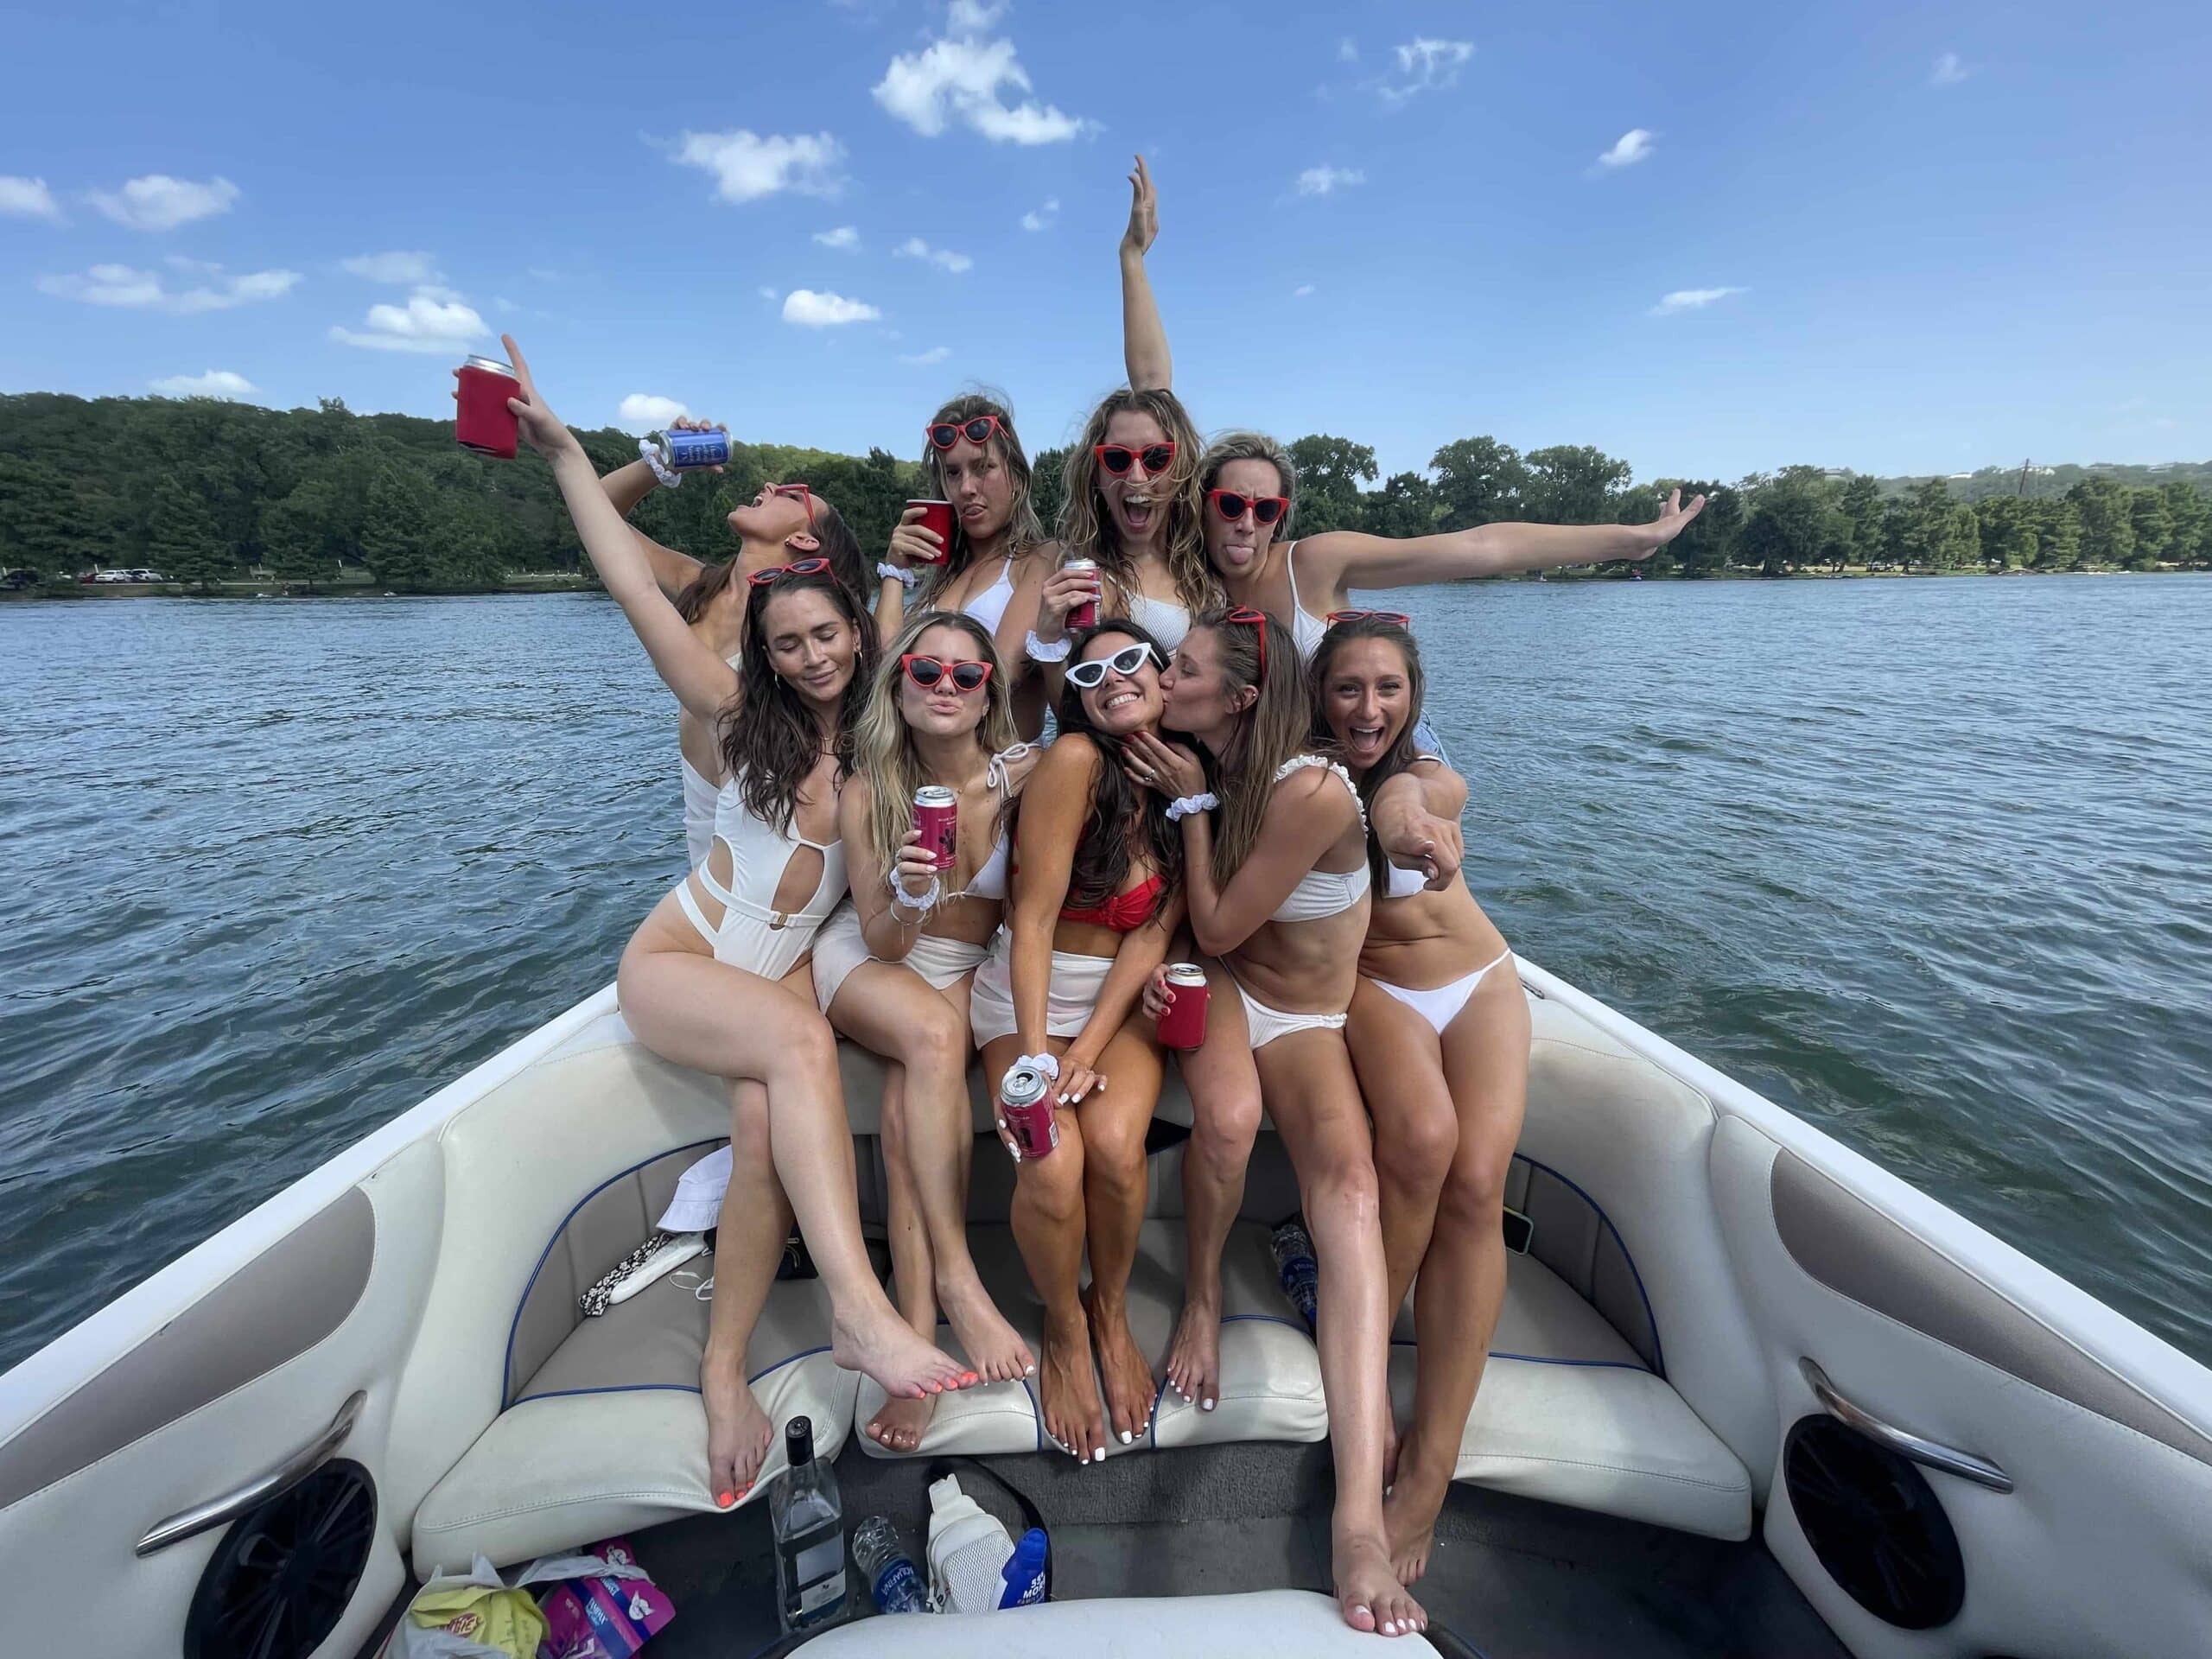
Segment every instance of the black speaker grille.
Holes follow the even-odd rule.
[[[1936,1494],[1916,1465],[1832,1417],[1806,1416],[1793,1426],[1785,1441],[1783,1465],[1785,1484],[1801,1529],[1823,1567],[1860,1607],[1893,1626],[1925,1630],[1946,1624],[1956,1616],[1963,1602],[1966,1574],[1956,1536]]]
[[[374,1538],[378,1504],[373,1481],[362,1465],[341,1459],[324,1465],[300,1484],[232,1524],[202,1575],[187,1619],[182,1649],[184,1659],[307,1659],[336,1628],[365,1572]]]

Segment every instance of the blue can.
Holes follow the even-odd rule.
[[[673,429],[648,435],[658,450],[664,465],[677,474],[728,465],[731,454],[731,443],[728,433],[719,430]]]

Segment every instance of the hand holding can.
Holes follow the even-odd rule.
[[[1007,1072],[999,1090],[998,1117],[1014,1145],[1018,1160],[1033,1161],[1048,1155],[1058,1147],[1059,1138],[1055,1108],[1051,1096],[1052,1081],[1041,1069],[1018,1064]]]
[[[1166,982],[1171,1001],[1158,1020],[1158,1036],[1162,1046],[1184,1051],[1194,1050],[1204,1046],[1210,989],[1203,967],[1194,963],[1172,963],[1166,971]]]
[[[518,423],[507,401],[520,395],[520,382],[512,365],[496,359],[471,355],[457,372],[455,437],[461,447],[495,458],[515,459],[518,448]]]
[[[1095,561],[1085,559],[1072,559],[1065,562],[1063,569],[1090,577],[1093,584],[1091,595],[1071,607],[1066,615],[1065,625],[1070,629],[1095,627],[1098,621],[1099,611],[1096,589],[1097,566]]]
[[[941,872],[952,870],[957,859],[957,794],[951,789],[938,785],[925,785],[917,789],[913,799],[913,825],[921,836],[921,845],[932,851],[937,868]]]

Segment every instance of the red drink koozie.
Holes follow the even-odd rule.
[[[1163,1046],[1181,1051],[1195,1050],[1204,1045],[1210,988],[1203,969],[1197,963],[1180,963],[1169,965],[1166,979],[1173,998],[1157,1024],[1159,1039]]]
[[[455,438],[461,446],[494,458],[513,459],[518,452],[518,423],[507,401],[520,395],[520,385],[511,365],[499,360],[473,355],[466,359],[458,374],[458,402],[455,425]]]

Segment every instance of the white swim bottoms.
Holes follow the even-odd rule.
[[[826,1014],[848,976],[864,962],[874,959],[867,948],[857,913],[849,900],[832,913],[815,938],[812,972],[818,1007]],[[945,990],[986,959],[987,947],[956,938],[944,938],[924,934],[918,937],[902,963],[937,990]]]
[[[1077,1036],[1088,1023],[1114,959],[1054,950],[1052,957],[1047,1006],[1047,1035],[1069,1039]],[[1010,991],[1010,935],[1003,928],[995,936],[990,950],[976,972],[971,998],[970,1016],[975,1042],[979,1049],[991,1040],[1015,1033],[1018,1028]]]

